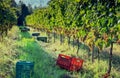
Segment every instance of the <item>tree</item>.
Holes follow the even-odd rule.
[[[21,13],[17,15],[19,15],[17,20],[18,20],[17,24],[20,26],[27,24],[26,23],[25,19],[27,15],[31,14],[31,8],[29,4],[29,8],[25,5],[27,4],[24,4],[21,0],[19,3],[20,8],[20,12],[18,13]]]
[[[6,0],[8,1],[1,0],[0,3],[0,36],[4,37],[3,36],[3,35],[7,35],[7,31],[12,27],[12,25],[16,24],[16,17],[17,19],[16,14],[16,10],[15,6],[11,5],[15,2],[12,0]]]

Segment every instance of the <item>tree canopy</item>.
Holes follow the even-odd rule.
[[[7,30],[11,28],[12,25],[16,24],[17,20],[16,21],[17,17],[16,14],[16,10],[15,5],[16,5],[14,1],[15,0],[0,0],[0,35],[2,35],[2,34],[7,32]]]

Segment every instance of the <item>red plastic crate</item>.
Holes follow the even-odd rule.
[[[83,60],[81,59],[68,56],[67,55],[59,54],[57,61],[57,65],[59,65],[61,67],[71,71],[77,70],[81,69],[83,64]]]

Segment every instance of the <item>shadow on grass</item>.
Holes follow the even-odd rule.
[[[120,55],[118,55],[114,54],[115,53],[117,52],[113,52],[113,59],[112,57],[113,60],[112,61],[113,68],[114,68],[118,71],[120,71]],[[109,52],[105,51],[101,52],[100,53],[100,60],[105,60],[106,61],[107,60],[108,62],[109,58]],[[89,51],[89,47],[86,45],[80,42],[79,45],[80,45],[80,49],[86,50],[88,52]],[[97,59],[98,55],[97,57],[98,53],[97,51],[98,51],[96,47],[94,50],[94,58]],[[71,41],[71,45],[77,46],[79,44],[75,41],[76,42]],[[92,53],[91,51],[90,53]],[[91,57],[91,54],[90,55]],[[83,59],[84,59],[84,58],[83,57]]]
[[[115,54],[114,53],[113,51],[113,59],[112,57],[113,61],[112,59],[112,64],[115,69],[117,69],[117,71],[120,71],[120,56]],[[105,51],[104,51],[100,53],[100,56],[101,60],[108,60],[109,58],[109,52]]]
[[[116,55],[116,54],[114,54],[114,52],[113,52],[113,62],[112,63],[113,63],[113,67],[119,67],[119,71],[120,71],[120,55]],[[101,60],[108,60],[109,59],[109,52],[106,51],[104,51],[100,53],[100,58],[101,58]],[[80,45],[80,49],[84,49],[84,50],[89,51],[89,47],[86,45],[80,42],[79,44]],[[71,45],[77,46],[78,44],[76,41],[75,42],[71,41]],[[97,51],[97,48],[95,48],[95,53],[96,53],[95,55],[98,53],[96,51]],[[97,57],[96,55],[95,57]],[[116,52],[115,53],[116,53]]]

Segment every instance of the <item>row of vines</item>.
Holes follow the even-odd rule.
[[[14,0],[5,0],[7,1],[3,0],[0,0],[0,38],[4,36],[2,35],[7,35],[7,32],[10,28],[11,30],[11,27],[15,24],[16,24],[17,21],[16,10],[14,6]]]
[[[61,0],[55,1],[57,0],[52,0],[48,2],[48,7],[42,8],[35,10],[33,14],[29,15],[26,19],[27,25],[31,26],[31,27],[46,31],[49,35],[49,33],[53,33],[62,36],[60,37],[65,36],[68,38],[68,44],[70,44],[70,39],[73,39],[73,41],[77,41],[77,43],[83,43],[89,47],[88,57],[90,56],[89,53],[92,52],[92,62],[94,62],[94,48],[97,47],[98,49],[98,62],[99,60],[99,53],[106,47],[110,47],[110,51],[109,64],[108,73],[110,74],[111,71],[112,57],[113,44],[116,43],[120,44],[120,0]],[[80,45],[78,44],[78,49],[76,53],[78,54],[79,48]],[[61,38],[61,42],[62,44],[62,40]]]

